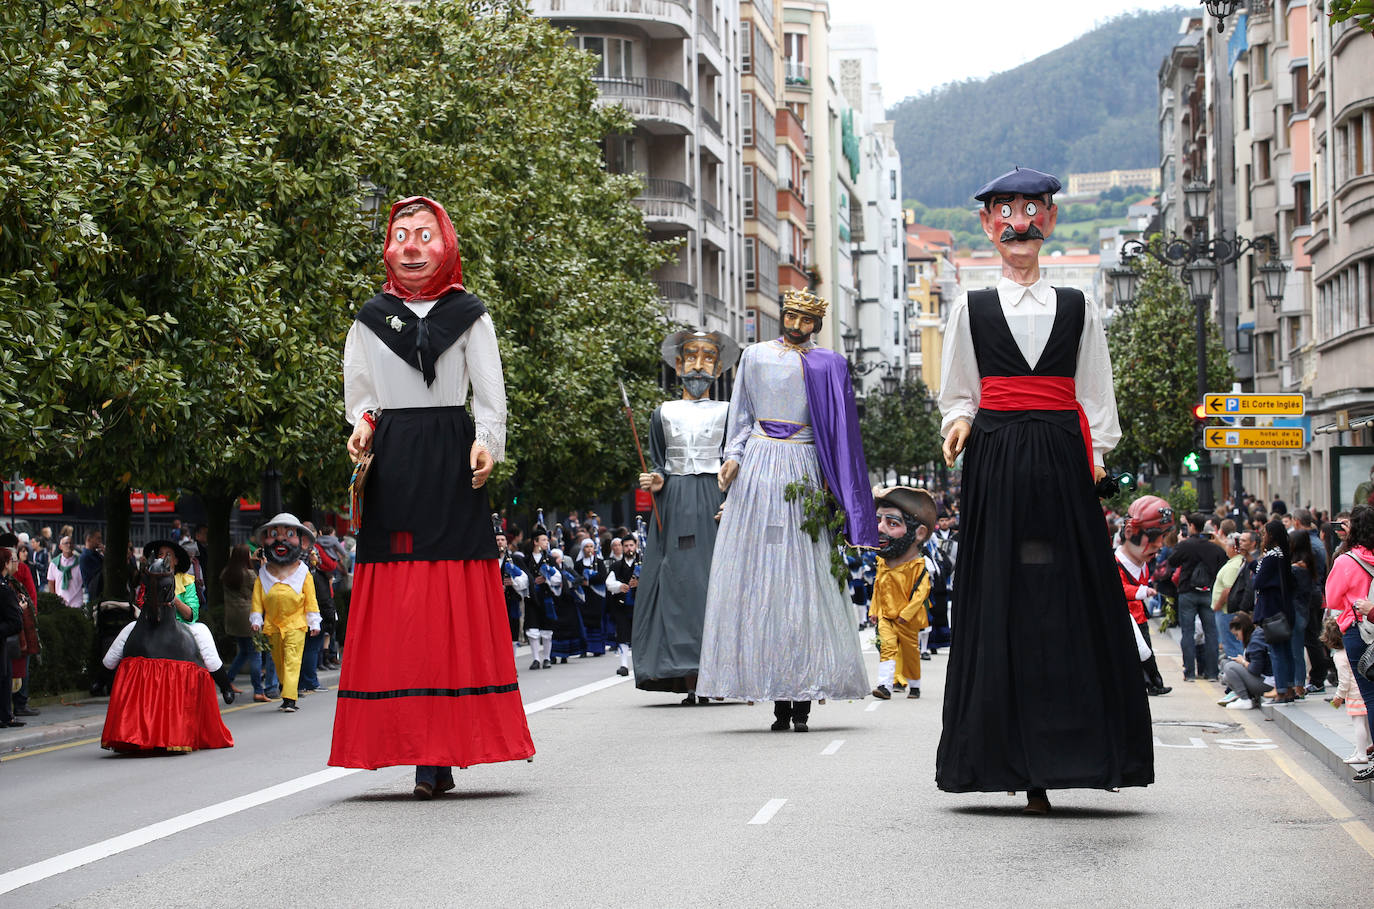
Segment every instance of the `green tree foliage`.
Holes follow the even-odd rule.
[[[1114,468],[1135,471],[1142,465],[1151,465],[1158,472],[1176,479],[1181,475],[1181,461],[1195,447],[1192,408],[1197,402],[1196,311],[1181,283],[1167,266],[1143,256],[1142,275],[1134,303],[1120,308],[1107,329],[1122,440],[1109,457]],[[1235,377],[1217,325],[1207,319],[1207,353],[1208,389],[1229,389]]]
[[[899,475],[915,473],[922,465],[936,461],[940,456],[939,414],[933,407],[927,412],[926,404],[930,391],[920,379],[905,380],[894,394],[874,392],[867,395],[860,427],[866,460],[870,469],[885,475],[890,471]]]
[[[1330,0],[1329,5],[1330,18],[1335,22],[1350,20],[1365,31],[1374,34],[1374,2],[1370,0]]]
[[[933,206],[971,205],[972,194],[987,180],[1019,164],[1058,174],[1153,166],[1158,163],[1158,67],[1175,40],[1182,8],[1120,15],[1065,46],[1022,65],[983,80],[955,82],[898,103],[888,111],[903,160],[903,182],[907,192]],[[972,51],[995,56],[998,50],[990,47]]]
[[[344,335],[358,306],[382,285],[381,235],[360,210],[371,180],[391,198],[420,193],[441,200],[454,217],[471,288],[488,302],[500,330],[511,408],[506,479],[520,464],[528,486],[560,498],[589,498],[626,484],[634,457],[612,379],[623,376],[647,418],[663,327],[648,275],[664,255],[645,239],[635,179],[606,174],[597,142],[605,132],[632,128],[623,111],[599,108],[586,57],[566,46],[563,34],[516,2],[461,0],[420,6],[379,0],[75,0],[59,5],[0,4],[0,280],[0,451],[39,481],[112,502],[108,547],[122,552],[128,487],[202,492],[213,515],[212,555],[227,550],[227,518],[234,497],[254,489],[260,469],[274,462],[288,479],[326,490],[316,501],[337,502],[346,481],[339,359]]]

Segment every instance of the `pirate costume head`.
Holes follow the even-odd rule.
[[[907,552],[913,544],[924,542],[935,530],[937,518],[936,504],[930,493],[924,489],[902,486],[883,487],[875,486],[872,491],[876,507],[894,509],[900,512],[900,516],[879,514],[879,541],[878,554],[887,560],[898,559]],[[925,527],[924,536],[919,532]]]

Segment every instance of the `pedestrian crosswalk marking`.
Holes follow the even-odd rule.
[[[845,744],[845,740],[833,740],[820,754],[824,756],[833,755]]]

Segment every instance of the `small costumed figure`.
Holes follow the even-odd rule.
[[[169,541],[154,541],[149,548],[167,554],[153,559],[143,575],[143,608],[138,618],[123,628],[104,656],[103,666],[115,672],[100,747],[120,752],[161,750],[182,752],[205,748],[231,747],[234,742],[220,715],[214,691],[217,685],[226,704],[233,702],[235,696],[209,630],[203,623],[182,621],[178,612],[186,607],[176,591],[189,568],[189,555]]]
[[[454,787],[452,767],[532,758],[534,752],[517,681],[496,542],[485,485],[496,462],[503,458],[506,432],[506,397],[496,330],[483,302],[464,288],[456,232],[441,204],[414,196],[392,205],[383,257],[388,278],[380,293],[364,304],[348,334],[343,355],[345,411],[355,428],[348,444],[351,456],[373,455],[364,483],[345,661],[340,675],[330,765],[363,768],[415,765],[415,798],[426,800]]]
[[[1145,602],[1157,593],[1150,583],[1150,562],[1163,546],[1163,537],[1174,525],[1174,514],[1168,502],[1155,495],[1140,497],[1129,506],[1121,544],[1116,551],[1116,563],[1130,614],[1139,631],[1144,648],[1151,651],[1150,656],[1141,662],[1146,693],[1152,697],[1167,694],[1173,689],[1165,685],[1153,654]]]
[[[935,529],[936,509],[934,499],[927,490],[903,486],[873,488],[879,540],[877,567],[869,618],[876,625],[880,656],[878,684],[871,693],[879,699],[890,700],[898,666],[907,677],[908,698],[920,698],[921,687],[920,632],[928,627],[931,577],[924,554],[925,544]]]
[[[298,712],[298,688],[307,635],[318,636],[321,630],[321,615],[319,610],[314,578],[308,565],[302,561],[302,542],[310,533],[291,513],[280,513],[257,531],[266,558],[255,582],[249,621],[254,631],[264,631],[269,638],[272,656],[281,686],[282,703],[278,709],[284,712]]]
[[[1039,253],[1057,220],[1058,178],[1021,167],[990,182],[976,193],[983,229],[1002,257],[1002,275],[995,288],[971,291],[953,303],[944,337],[940,403],[946,465],[963,455],[960,514],[961,542],[955,577],[953,611],[956,629],[945,681],[943,722],[936,767],[937,786],[946,792],[1027,792],[1027,814],[1049,813],[1048,789],[1142,787],[1154,781],[1151,721],[1133,632],[1120,618],[1126,608],[1094,486],[1105,474],[1103,459],[1121,437],[1102,315],[1081,290],[1052,286],[1041,274]]]
[[[682,330],[669,335],[660,347],[663,361],[674,367],[683,387],[681,398],[659,405],[652,414],[649,435],[651,471],[639,475],[639,486],[655,495],[663,527],[650,526],[644,552],[632,623],[635,683],[639,689],[685,693],[683,704],[698,704],[695,692],[705,614],[707,586],[718,526],[716,517],[724,501],[717,476],[721,466],[729,403],[708,398],[711,386],[724,371],[733,367],[739,355],[738,345],[725,333]]]

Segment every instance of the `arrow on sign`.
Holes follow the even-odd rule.
[[[1214,431],[1209,434],[1209,440],[1211,444],[1217,446],[1221,445],[1225,437],[1223,432],[1219,431]]]

